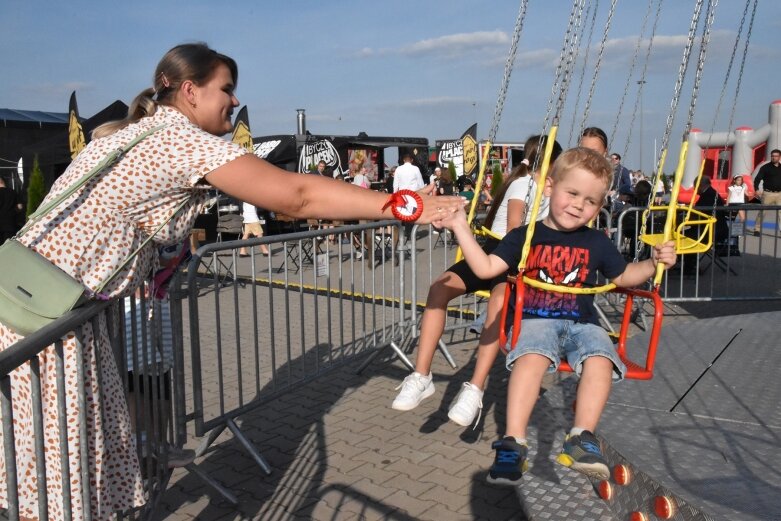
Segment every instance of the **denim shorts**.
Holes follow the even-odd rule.
[[[583,361],[592,356],[602,356],[609,359],[613,364],[613,382],[622,381],[626,372],[626,367],[620,359],[607,332],[600,326],[588,323],[578,323],[571,320],[559,319],[531,319],[523,318],[521,334],[517,344],[506,356],[506,367],[510,371],[516,359],[523,355],[532,353],[542,355],[552,360],[548,372],[556,372],[562,359],[566,359],[579,377],[581,373]]]

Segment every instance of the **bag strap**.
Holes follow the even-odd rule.
[[[102,299],[106,298],[106,296],[101,294],[106,285],[114,279],[138,254],[155,236],[162,228],[166,226],[183,207],[191,200],[188,196],[184,200],[164,222],[160,224],[150,236],[145,239],[139,247],[129,255],[125,259],[100,285],[94,292],[95,296]]]
[[[111,152],[97,165],[93,169],[64,191],[58,196],[36,210],[29,218],[27,222],[24,226],[14,237],[17,239],[27,232],[31,226],[38,222],[43,217],[82,187],[89,181],[104,170],[112,167],[121,160],[124,155],[136,145],[150,135],[168,125],[161,125],[152,128],[144,132],[137,136],[122,148],[117,149]]]

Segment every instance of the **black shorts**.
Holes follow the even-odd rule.
[[[466,288],[466,293],[471,293],[482,290],[485,291],[490,291],[497,285],[506,281],[507,273],[504,273],[492,279],[487,280],[479,278],[468,265],[466,261],[462,260],[449,267],[447,271],[457,275],[463,281]],[[483,247],[483,251],[490,254],[500,242],[489,237]]]

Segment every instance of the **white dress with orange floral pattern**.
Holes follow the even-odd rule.
[[[99,163],[110,151],[122,147],[142,132],[162,124],[167,126],[139,143],[110,171],[97,177],[24,235],[20,240],[93,290],[186,199],[190,202],[154,237],[154,242],[165,245],[186,241],[206,193],[194,188],[209,172],[248,152],[235,144],[202,131],[174,108],[159,107],[156,113],[86,146],[54,185],[47,199],[65,190]],[[67,337],[64,347],[69,460],[73,519],[83,519],[81,467],[86,464],[90,468],[92,520],[110,519],[115,512],[143,505],[146,501],[122,382],[109,343],[104,320],[96,335],[89,324],[83,328],[83,346],[77,343],[73,334]],[[21,516],[38,518],[38,484],[34,448],[29,363],[12,372],[17,473]],[[63,519],[63,513],[54,346],[49,346],[40,355],[46,458],[46,482],[50,519]],[[150,244],[103,290],[112,297],[129,296],[149,275],[155,264],[157,248]],[[75,350],[83,352],[87,395],[88,461],[82,461],[79,432]],[[21,338],[0,324],[0,351],[12,345]],[[5,504],[5,462],[0,449],[0,503]]]

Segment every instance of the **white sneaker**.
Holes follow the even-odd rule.
[[[432,375],[425,376],[417,372],[414,372],[407,376],[400,385],[396,387],[396,390],[401,389],[391,406],[393,410],[406,411],[411,410],[418,406],[422,400],[432,395],[435,391]]]
[[[449,410],[448,415],[449,419],[459,425],[464,426],[469,426],[473,421],[477,415],[476,425],[479,421],[483,405],[482,403],[483,391],[476,386],[468,382],[464,382],[463,386],[455,401]]]

